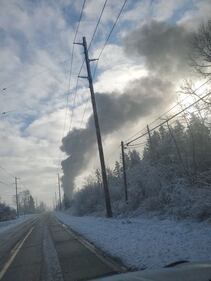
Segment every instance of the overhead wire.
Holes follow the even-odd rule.
[[[187,95],[185,98],[178,102],[168,110],[161,115],[162,116],[157,117],[157,119],[156,119],[149,124],[149,126],[156,122],[157,121],[162,117],[169,113],[170,112],[175,108],[178,106],[187,99],[188,99],[189,96]],[[211,81],[211,78],[209,79],[203,83],[192,92],[194,93],[198,91],[198,90],[209,82]]]
[[[141,147],[145,146],[147,142],[140,142],[138,143],[129,145],[126,147],[132,147],[136,148],[137,147]]]
[[[181,116],[177,116],[179,117],[175,120],[171,120],[171,122],[167,122],[171,125],[175,123],[179,120],[180,124],[184,124],[182,123],[187,124],[187,122],[188,121],[184,120],[184,115]],[[139,142],[134,144],[130,144],[126,147],[135,147],[133,148],[140,147],[146,145],[147,141],[143,142]],[[194,114],[198,112],[198,109],[196,109],[190,112],[185,112],[184,110],[184,114],[185,114],[189,115]],[[207,105],[199,109],[201,110],[205,110],[211,107]],[[166,117],[166,123],[167,121],[168,117],[167,119]],[[201,100],[203,101],[203,97]],[[146,135],[148,134],[147,132]],[[164,118],[163,120],[165,120]]]
[[[71,113],[70,119],[69,132],[71,131],[73,122],[74,111],[76,102],[76,98],[78,89],[79,82],[79,78],[78,76],[76,83],[74,94],[73,99],[73,103]]]
[[[5,184],[3,185],[11,186],[12,184],[7,183],[1,180],[0,179],[0,184]]]
[[[73,41],[74,43],[77,36],[78,32],[82,17],[85,5],[85,4],[87,0],[83,0],[82,8],[81,9],[79,18],[75,33]],[[71,61],[70,66],[70,78],[72,74],[73,57],[74,49],[74,44],[73,44],[71,53],[71,57],[60,62],[59,63],[59,64],[63,64],[70,60]],[[33,78],[42,74],[49,71],[49,69],[46,69],[46,70],[36,73],[29,77],[25,78],[20,81],[22,81],[29,80],[27,79]],[[2,89],[1,90],[1,91],[5,91],[6,90],[12,86],[17,84],[16,82],[12,82],[12,83]],[[2,84],[5,84],[2,81],[0,86],[2,86]]]
[[[78,73],[78,77],[77,77],[75,89],[73,97],[73,104],[70,118],[70,122],[69,131],[71,130],[73,122],[74,111],[76,99],[77,93],[78,91],[79,77],[83,68],[85,61],[85,59],[83,59],[81,66]],[[98,30],[99,26],[100,23],[105,9],[107,4],[108,0],[105,0],[102,8],[98,19],[94,30],[90,41],[88,46],[88,50],[90,50],[92,44],[95,38],[95,36]],[[85,112],[83,115],[84,116]]]
[[[73,40],[72,48],[71,53],[71,60],[69,74],[68,87],[68,91],[66,99],[65,119],[64,124],[62,138],[64,137],[64,134],[66,126],[67,113],[68,111],[69,98],[70,92],[69,94],[70,87],[72,76],[73,65],[74,55],[75,44],[74,44],[77,37],[77,36],[81,22],[83,14],[84,8],[85,8],[86,0],[84,0],[82,5],[78,22],[75,32]],[[77,79],[78,81],[78,78]]]
[[[85,115],[87,109],[88,103],[90,100],[91,99],[87,99],[87,102],[86,100],[85,104],[82,116],[80,123],[80,128],[82,126]]]
[[[142,132],[146,132],[146,128],[144,128],[142,129],[130,137],[123,142],[128,142],[129,140],[134,138],[135,137],[139,134],[144,133]]]
[[[105,9],[106,5],[108,1],[109,0],[105,0],[103,6],[101,10],[100,15],[97,22],[93,33],[90,41],[88,47],[88,51],[90,50],[92,43],[93,42],[99,26],[101,19]],[[83,59],[83,61],[79,71],[79,74],[77,75],[80,75],[84,64],[85,63],[85,59]]]
[[[99,17],[96,25],[92,36],[88,46],[88,51],[91,47],[91,45],[94,39],[100,23],[101,21],[102,16],[103,14],[108,1],[109,0],[105,0],[103,6],[101,10],[100,15]]]
[[[65,130],[66,128],[67,116],[69,100],[70,92],[69,94],[71,82],[72,76],[73,65],[74,55],[75,44],[74,44],[77,37],[77,36],[81,22],[85,6],[86,2],[86,0],[83,0],[83,1],[79,17],[77,26],[75,32],[74,36],[73,41],[71,52],[71,54],[70,61],[71,59],[70,66],[69,74],[68,85],[68,89],[66,98],[65,113],[65,117],[63,129],[62,136],[61,140],[64,136]],[[58,171],[59,169],[61,158],[61,150],[60,153],[58,164]]]
[[[112,27],[108,35],[100,52],[97,59],[97,64],[96,62],[95,68],[93,74],[93,79],[95,78],[96,72],[99,62],[100,59],[106,46],[107,46],[108,42],[115,27],[116,26],[119,19],[121,15],[128,0],[126,0],[122,3],[124,4],[122,5],[120,10]]]
[[[103,45],[103,47],[102,47],[100,52],[96,60],[96,64],[93,72],[93,81],[95,78],[96,72],[99,62],[100,59],[106,46],[107,46],[108,42],[119,19],[121,15],[128,0],[124,0],[123,5],[122,5],[120,10],[110,30]],[[85,104],[83,113],[81,123],[82,125],[83,121],[89,100],[87,100],[86,104]],[[89,47],[88,50],[90,47],[89,45]],[[80,71],[79,74],[80,76]],[[106,0],[105,2],[107,2]],[[84,64],[84,61],[83,62]]]
[[[32,79],[41,75],[47,72],[48,72],[52,71],[49,69],[45,69],[45,70],[35,73],[27,77],[25,77],[19,80],[19,82],[29,81],[27,80]],[[7,90],[13,87],[13,86],[17,86],[17,82],[16,81],[9,84],[8,85],[7,87],[6,85],[0,90],[1,92],[3,93],[0,93],[5,95]],[[63,64],[70,60],[70,58],[67,59],[59,62],[57,63],[59,64]],[[5,82],[4,82],[3,83],[2,82],[0,86],[1,88],[3,84],[4,85]]]
[[[154,120],[150,123],[147,125],[149,126],[160,120],[162,117],[169,113],[178,106],[180,106],[180,104],[186,100],[189,96],[186,96],[185,98],[178,102],[173,106],[169,109],[159,116]],[[132,139],[137,135],[142,133],[142,132],[147,129],[143,128],[132,136],[125,140],[125,142],[127,142]],[[211,78],[207,80],[194,90],[193,93],[197,92],[198,90],[209,82],[211,81]],[[199,96],[198,96],[199,98],[201,97]]]
[[[15,176],[6,170],[4,167],[0,166],[1,171],[2,170],[10,176],[10,177],[15,178]]]
[[[196,101],[185,108],[177,113],[173,115],[169,118],[166,120],[165,120],[151,129],[150,128],[150,132],[155,130],[163,125],[177,116],[199,102],[200,101],[202,100],[211,94],[211,92],[210,92],[205,95],[201,97]],[[129,141],[125,144],[128,145],[137,140],[147,135],[148,132],[147,132],[143,134],[134,139]]]

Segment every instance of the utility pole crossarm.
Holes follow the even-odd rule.
[[[72,43],[75,45],[79,45],[83,46],[83,43],[77,42]]]
[[[90,62],[98,61],[100,59],[89,59],[89,63]]]
[[[87,76],[83,76],[79,75],[78,78],[87,79],[89,78]]]
[[[95,122],[96,135],[97,139],[99,154],[100,159],[101,167],[102,178],[104,191],[106,208],[107,213],[107,217],[112,217],[112,212],[108,184],[106,172],[106,168],[105,164],[104,155],[101,137],[99,122],[98,117],[97,108],[95,98],[93,83],[90,65],[90,61],[88,53],[86,38],[84,36],[83,38],[83,43],[85,58],[86,65],[88,78],[92,104],[94,120]]]

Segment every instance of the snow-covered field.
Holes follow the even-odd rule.
[[[181,260],[196,261],[211,261],[211,224],[203,222],[199,223],[193,222],[179,222],[168,220],[160,220],[157,218],[147,218],[142,217],[130,219],[111,219],[91,217],[73,217],[61,212],[55,212],[56,215],[59,220],[68,225],[73,229],[80,233],[90,241],[103,250],[113,256],[120,258],[124,264],[130,267],[137,267],[138,269],[162,267],[170,263]]]
[[[18,218],[19,219],[10,220],[2,222],[0,222],[0,233],[1,233],[8,230],[9,229],[10,229],[26,221],[34,216],[35,215],[24,215]]]

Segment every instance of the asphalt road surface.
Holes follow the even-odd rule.
[[[44,214],[30,220],[0,235],[0,281],[65,281],[90,280],[123,272],[124,268],[93,246],[88,243],[81,237],[71,231],[65,226],[49,214]]]

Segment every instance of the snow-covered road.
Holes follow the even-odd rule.
[[[128,267],[137,267],[138,269],[149,268],[158,268],[179,260],[198,261],[211,261],[211,224],[207,223],[187,222],[179,222],[168,220],[160,220],[156,218],[117,219],[111,219],[91,217],[72,217],[66,214],[57,211],[56,215],[58,219],[69,226],[74,230],[80,233],[90,241],[103,250],[111,255],[120,258]]]

